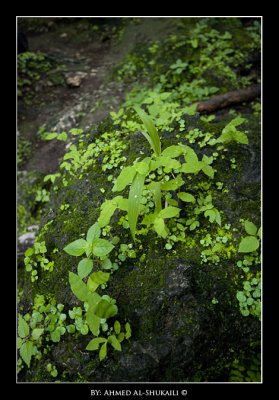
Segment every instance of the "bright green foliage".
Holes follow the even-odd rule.
[[[143,132],[142,133],[148,141],[155,154],[155,155],[159,156],[161,153],[161,143],[159,135],[157,130],[152,120],[140,107],[136,106],[133,107],[141,119],[145,127],[149,134],[149,136],[147,133]]]
[[[86,251],[86,247],[87,243],[84,239],[78,239],[64,247],[64,251],[69,254],[73,256],[80,256]]]
[[[50,363],[48,363],[46,367],[47,372],[49,372],[51,376],[55,378],[56,376],[57,378],[58,372],[56,368],[55,365],[54,365]]]
[[[128,220],[132,236],[135,241],[135,232],[140,208],[141,200],[141,195],[144,185],[145,176],[139,173],[137,173],[132,183],[129,194],[128,203]]]
[[[32,342],[27,340],[28,341],[24,342],[20,348],[20,355],[25,363],[26,363],[28,367],[30,367],[30,363],[31,359],[32,356],[34,351],[34,347]]]
[[[86,350],[91,350],[89,351],[97,350],[99,349],[99,345],[102,343],[107,342],[107,339],[100,337],[96,338],[95,338],[91,340],[88,344],[86,348]]]
[[[100,361],[101,361],[106,357],[107,353],[107,342],[103,344],[100,349],[99,356]]]
[[[94,255],[101,258],[104,257],[112,251],[114,247],[114,245],[108,241],[104,239],[96,238],[98,239],[94,239],[92,243],[92,251]]]
[[[247,316],[252,315],[256,317],[260,320],[261,318],[261,300],[260,302],[261,294],[261,286],[260,273],[257,273],[256,276],[251,276],[250,279],[243,282],[243,290],[237,292],[236,296],[239,303],[240,311],[243,316]]]
[[[246,121],[245,120],[245,119],[240,117],[236,117],[228,124],[226,126],[222,131],[222,132],[221,136],[217,139],[217,143],[222,143],[227,144],[231,142],[234,142],[244,144],[248,144],[248,139],[246,134],[237,130],[236,127]]]
[[[136,170],[133,165],[129,167],[123,168],[123,169],[117,179],[112,190],[114,192],[121,191],[129,184],[131,184],[137,171]]]
[[[178,215],[180,211],[180,209],[176,207],[168,207],[160,211],[160,213],[158,215],[159,218],[172,218]]]
[[[109,280],[110,274],[105,272],[99,271],[95,272],[93,272],[89,277],[87,283],[88,288],[89,290],[94,292],[99,286],[104,284],[105,283]]]
[[[87,300],[88,290],[86,285],[80,277],[72,272],[69,272],[69,281],[71,288],[71,289],[77,298],[82,301],[86,301]]]
[[[255,251],[259,248],[259,242],[257,238],[253,236],[245,236],[241,241],[239,245],[238,251],[241,253],[247,253]]]
[[[109,334],[107,338],[101,337],[95,338],[91,340],[88,344],[86,348],[86,350],[93,351],[99,351],[99,358],[101,362],[106,356],[107,354],[107,344],[110,344],[115,350],[120,351],[122,350],[121,343],[124,339],[124,338],[129,339],[131,336],[131,331],[130,324],[126,322],[125,327],[126,333],[122,332],[121,331],[121,326],[120,324],[117,320],[114,325],[114,333],[116,334]]]
[[[87,233],[86,240],[88,242],[93,242],[94,240],[95,239],[100,237],[101,231],[100,225],[97,223],[96,223],[90,227]]]
[[[248,235],[256,235],[257,233],[257,227],[251,222],[247,220],[245,222],[245,231],[246,231]]]
[[[51,140],[56,139],[60,141],[67,141],[68,137],[67,133],[65,132],[59,133],[55,132],[49,133],[46,132],[44,135],[43,139],[46,140]]]
[[[97,305],[95,309],[95,313],[99,318],[103,318],[107,319],[116,315],[118,310],[117,311],[117,306],[115,305],[103,298],[100,301]]]
[[[120,343],[117,339],[115,335],[110,335],[112,336],[109,336],[108,342],[110,343],[115,350],[119,351],[123,350],[121,349],[121,345]]]
[[[195,202],[195,197],[189,193],[184,192],[180,192],[179,194],[178,192],[178,198],[182,200],[184,202],[196,203]]]
[[[46,341],[56,342],[60,341],[61,336],[65,334],[66,330],[66,314],[62,313],[64,306],[61,304],[56,305],[54,298],[47,302],[44,296],[37,295],[34,300],[33,310],[23,316],[19,314],[18,319],[18,346],[20,357],[18,361],[19,371],[23,368],[22,359],[29,368],[32,357],[38,360],[42,357],[42,353],[40,349]]]
[[[82,279],[89,275],[89,274],[92,270],[93,266],[93,261],[90,259],[86,258],[82,260],[81,260],[78,265],[78,274],[81,279]]]
[[[247,219],[244,223],[245,230],[250,236],[243,237],[239,245],[238,252],[243,253],[248,253],[256,251],[259,247],[260,243],[258,237],[257,239],[257,235],[260,239],[261,233],[260,228],[258,232],[257,233],[257,228],[253,223],[248,220]]]
[[[18,330],[18,334],[20,338],[24,338],[28,336],[30,331],[29,328],[28,324],[26,322],[19,313]]]
[[[39,269],[45,272],[52,272],[54,267],[54,262],[49,260],[50,259],[46,257],[47,249],[44,242],[39,242],[37,238],[32,248],[28,248],[25,252],[25,256],[24,261],[26,271],[31,273],[31,282],[35,282],[39,277],[38,273]]]

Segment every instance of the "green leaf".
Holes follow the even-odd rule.
[[[215,216],[216,216],[214,209],[209,209],[211,210],[206,210],[204,213],[205,217],[209,217],[209,220],[212,224],[215,220]]]
[[[161,201],[161,182],[153,182],[154,185],[153,186],[151,190],[155,191],[154,192],[155,210],[156,213],[160,212],[162,208]]]
[[[196,173],[200,171],[204,165],[203,163],[199,161],[197,156],[195,152],[192,148],[188,146],[184,146],[185,152],[185,161],[186,161],[182,166],[180,170],[181,172],[188,173]]]
[[[137,113],[142,121],[150,136],[149,136],[143,132],[142,132],[150,144],[156,155],[160,155],[161,151],[161,143],[159,135],[157,130],[152,120],[139,106],[135,105],[134,108]]]
[[[218,210],[214,208],[215,214],[215,220],[217,224],[221,226],[221,218],[220,214]]]
[[[246,220],[244,224],[245,229],[247,234],[250,235],[254,235],[254,237],[257,233],[257,228],[253,223],[248,220]]]
[[[166,182],[163,182],[161,187],[163,191],[164,190],[168,190],[167,191],[171,190],[175,190],[177,189],[184,184],[184,180],[182,179],[180,175],[176,178],[171,180],[170,180]]]
[[[48,133],[44,135],[43,139],[46,140],[51,140],[57,137],[58,135],[58,134],[54,132],[52,133]]]
[[[107,343],[104,343],[101,347],[99,354],[99,358],[101,362],[106,356],[107,354]]]
[[[191,202],[195,203],[195,199],[194,196],[189,193],[184,192],[180,192],[179,194],[178,192],[178,198],[185,202]]]
[[[169,207],[162,209],[158,215],[159,218],[172,218],[178,215],[181,210],[180,208],[169,206],[171,207]]]
[[[44,331],[44,329],[42,328],[35,328],[37,329],[33,329],[32,334],[33,339],[36,340],[41,336]]]
[[[101,265],[103,269],[111,269],[112,267],[112,263],[110,259],[108,258],[106,258],[106,259],[102,261]]]
[[[124,340],[125,336],[125,335],[122,331],[118,336],[117,338],[120,343]]]
[[[203,168],[203,164],[201,162],[197,161],[198,162],[187,162],[183,164],[182,165],[180,171],[184,173],[192,173],[196,174],[197,173]]]
[[[19,313],[18,320],[18,335],[22,338],[24,338],[28,336],[30,332],[29,326],[28,325],[21,315]]]
[[[168,233],[166,229],[165,222],[164,224],[164,219],[162,218],[157,217],[154,221],[154,229],[158,235],[164,238],[166,238]]]
[[[245,122],[245,119],[241,117],[238,116],[229,122],[222,131],[222,132],[226,133],[237,130],[235,128]]]
[[[235,142],[243,144],[248,144],[248,138],[246,134],[242,132],[236,130],[236,126],[240,125],[241,124],[245,121],[245,119],[240,117],[236,117],[228,124],[226,126],[222,131],[222,133],[220,137],[215,141],[218,143],[224,143],[226,144],[231,142]]]
[[[106,226],[109,224],[110,220],[116,209],[117,208],[119,207],[119,202],[120,204],[121,200],[127,200],[120,196],[116,196],[116,197],[110,200],[106,200],[101,206],[101,211],[100,215],[98,219],[99,224],[101,228]]]
[[[26,341],[25,344],[24,342],[20,348],[20,355],[25,363],[27,364],[28,368],[30,367],[30,363],[31,359],[34,349],[34,347],[31,341]]]
[[[214,176],[214,169],[209,165],[205,163],[203,163],[202,170],[205,174],[211,178],[215,177]]]
[[[68,137],[66,132],[63,132],[57,135],[57,140],[63,141],[67,141],[67,137]]]
[[[171,145],[164,150],[163,151],[161,155],[165,157],[170,157],[174,158],[178,157],[183,154],[184,154],[185,150],[184,146],[175,145]]]
[[[59,342],[60,340],[61,334],[60,329],[56,328],[53,332],[50,333],[51,340],[54,342]]]
[[[95,272],[93,272],[88,279],[87,284],[89,290],[93,292],[97,289],[99,285],[101,285],[105,283],[109,280],[110,274],[105,272],[99,271]]]
[[[131,233],[134,241],[135,241],[135,234],[138,217],[141,203],[140,203],[142,195],[142,193],[144,185],[145,176],[141,174],[137,173],[135,176],[131,186],[130,189],[128,201],[128,220],[130,228]]]
[[[125,336],[127,340],[128,339],[131,337],[131,328],[129,323],[127,322],[125,325],[126,332]]]
[[[191,115],[191,116],[196,114],[197,104],[192,104],[191,106],[187,106],[183,108],[183,110],[186,114]]]
[[[92,250],[94,255],[98,257],[103,257],[110,253],[113,250],[114,246],[112,243],[104,239],[103,239],[98,238],[93,241],[93,246]]]
[[[71,288],[72,291],[78,299],[82,301],[86,301],[87,300],[88,290],[86,285],[79,276],[74,273],[70,272],[69,273],[69,281]]]
[[[34,248],[29,248],[25,251],[24,255],[27,257],[31,257],[29,256],[33,255],[34,250],[32,249]]]
[[[95,309],[96,305],[100,302],[101,298],[101,297],[98,293],[94,292],[90,292],[89,290],[87,297],[87,301],[89,305],[92,309]]]
[[[244,302],[246,301],[246,297],[242,291],[238,291],[236,296],[239,302]]]
[[[95,309],[95,313],[98,317],[107,319],[117,314],[118,310],[116,305],[112,304],[106,300],[105,299],[101,299],[101,300],[97,305]]]
[[[116,334],[120,334],[121,326],[119,322],[120,321],[115,321],[114,326],[114,330]]]
[[[239,245],[238,252],[243,253],[247,253],[252,252],[258,249],[259,245],[259,241],[256,237],[252,236],[247,236],[243,238],[242,239]]]
[[[82,260],[81,260],[78,265],[78,274],[81,279],[85,278],[92,270],[93,266],[93,262],[91,259],[87,258],[86,258]]]
[[[137,162],[134,166],[136,170],[136,172],[145,176],[148,174],[149,170],[150,157],[149,159],[148,157],[146,161]]]
[[[86,320],[91,331],[95,336],[98,336],[100,331],[100,325],[101,319],[97,316],[95,314],[95,310],[96,306],[95,305],[93,306],[89,306],[89,308],[87,311],[86,316]]]
[[[87,233],[86,241],[92,243],[94,239],[99,238],[101,233],[101,229],[99,224],[97,221],[95,224],[90,227]]]
[[[261,240],[261,226],[258,230],[257,235]]]
[[[65,247],[64,248],[63,250],[67,253],[73,256],[80,256],[85,252],[87,243],[84,239],[79,239],[73,242],[72,242]]]
[[[106,338],[98,337],[99,338],[95,338],[91,340],[88,344],[86,348],[86,350],[92,351],[97,350],[99,349],[99,345],[102,343],[106,343],[107,341],[107,339]]]
[[[110,337],[109,335],[108,341],[112,346],[115,350],[120,351],[122,350],[121,345],[117,339],[115,335],[111,335]]]
[[[135,166],[129,166],[124,168],[123,168],[114,185],[112,189],[113,192],[122,191],[126,186],[132,182],[136,173],[136,171]]]

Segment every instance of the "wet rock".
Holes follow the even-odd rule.
[[[66,74],[66,84],[71,88],[75,88],[80,87],[81,84],[83,80],[87,75],[87,73],[83,72],[76,72],[72,73]]]
[[[31,231],[22,235],[18,238],[18,244],[19,242],[18,249],[18,255],[23,255],[27,248],[32,247],[34,243],[36,235],[36,233],[35,231]]]

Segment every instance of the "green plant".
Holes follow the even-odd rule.
[[[225,128],[223,128],[221,136],[216,140],[217,143],[221,143],[226,144],[233,142],[244,144],[248,144],[248,139],[246,134],[237,130],[237,126],[238,126],[244,122],[245,122],[245,119],[240,117],[236,117],[227,124]]]
[[[250,274],[250,279],[243,282],[243,290],[237,292],[236,296],[239,303],[240,311],[243,316],[247,316],[252,315],[256,317],[261,321],[261,303],[260,299],[261,295],[261,284],[260,273],[258,273],[254,276]]]
[[[60,341],[61,336],[65,334],[66,330],[66,314],[62,312],[64,307],[64,304],[56,304],[55,299],[51,298],[47,301],[44,295],[36,295],[31,313],[26,313],[23,317],[20,313],[18,316],[18,339],[17,344],[20,356],[18,359],[18,372],[23,368],[22,360],[29,368],[32,357],[39,360],[42,356],[48,352],[47,342],[51,342],[55,343]]]
[[[50,363],[48,363],[46,367],[47,372],[49,372],[51,376],[55,378],[56,376],[57,378],[58,372],[56,368],[55,365],[54,365]]]
[[[100,295],[95,291],[100,287],[104,290],[110,277],[110,273],[101,271],[101,267],[106,270],[113,269],[113,265],[107,255],[115,248],[111,241],[100,238],[101,232],[101,227],[99,223],[96,223],[89,228],[86,239],[79,239],[67,245],[64,249],[65,252],[74,256],[80,256],[86,253],[87,258],[83,258],[79,263],[77,267],[78,274],[69,271],[69,281],[71,289],[74,294],[80,301],[84,302],[85,316],[86,324],[82,319],[82,311],[80,307],[76,308],[69,312],[70,318],[75,319],[75,327],[83,334],[88,334],[88,328],[97,338],[92,340],[87,347],[88,350],[96,350],[98,346],[95,348],[97,342],[99,343],[103,342],[100,354],[100,361],[106,356],[106,344],[109,343],[117,350],[121,350],[120,342],[125,338],[119,332],[117,337],[111,334],[112,330],[108,328],[107,320],[118,313],[118,309],[115,300],[107,295]],[[101,330],[108,333],[108,339],[99,337]],[[93,265],[95,270],[92,273]]]
[[[56,139],[60,141],[67,141],[68,137],[67,133],[65,132],[58,133],[56,132],[44,132],[44,135],[42,137],[43,140],[51,140]]]
[[[49,202],[50,198],[49,197],[49,192],[45,189],[38,189],[36,192],[36,194],[35,201],[44,203]]]
[[[122,191],[129,184],[131,183],[127,206],[125,203],[123,208],[123,198],[121,197],[122,205],[122,209],[128,212],[128,221],[133,239],[135,240],[135,235],[138,217],[142,208],[142,195],[145,188],[145,181],[148,176],[150,182],[146,187],[153,192],[155,209],[153,214],[146,215],[142,223],[148,226],[152,225],[159,236],[166,238],[168,231],[164,220],[178,216],[180,209],[174,206],[174,200],[168,199],[164,209],[162,209],[162,192],[174,191],[181,187],[185,182],[182,177],[182,173],[197,173],[202,170],[207,175],[213,179],[214,171],[210,165],[214,159],[204,155],[201,161],[199,161],[195,151],[188,146],[182,145],[170,146],[161,152],[161,144],[158,132],[151,118],[142,110],[135,106],[135,109],[142,120],[145,128],[148,133],[143,132],[143,134],[148,141],[153,151],[152,157],[147,157],[139,162],[135,162],[134,165],[123,168],[114,185],[112,192]],[[200,210],[204,211],[207,210],[205,216],[209,216],[211,222],[216,221],[220,224],[220,216],[219,211],[208,205],[208,207]],[[194,196],[189,193],[181,192],[178,195],[181,200],[187,203],[195,202]],[[119,206],[118,202],[120,198],[119,196],[113,200],[115,207],[112,211],[111,216],[115,209]],[[185,163],[182,164],[174,158],[185,157]],[[159,176],[159,181],[153,181],[156,176],[153,171],[156,171]],[[167,174],[171,174],[173,178],[172,180],[169,175],[162,176],[162,170]],[[103,215],[107,212],[102,209],[100,218],[104,219]]]
[[[256,251],[259,247],[259,240],[261,237],[261,228],[257,229],[257,227],[251,222],[247,220],[244,223],[245,230],[248,235],[241,239],[238,250],[239,253],[248,253]]]
[[[40,242],[36,241],[32,247],[28,248],[25,252],[25,256],[24,260],[25,268],[27,272],[31,272],[31,282],[35,282],[38,278],[38,273],[39,267],[44,271],[52,272],[54,267],[54,261],[50,261],[45,255],[47,249],[44,241]]]

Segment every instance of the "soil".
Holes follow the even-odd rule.
[[[110,25],[103,25],[104,21],[95,19],[75,19],[59,19],[52,30],[40,33],[34,32],[27,32],[29,51],[35,52],[39,51],[45,53],[49,58],[65,66],[65,78],[69,73],[82,72],[87,74],[79,87],[73,88],[66,85],[56,86],[49,86],[49,82],[40,81],[35,87],[34,97],[31,104],[27,105],[20,99],[18,103],[18,132],[22,137],[31,141],[33,149],[32,154],[27,162],[19,169],[29,171],[35,170],[44,173],[52,173],[56,171],[61,157],[65,151],[65,143],[57,141],[41,141],[37,132],[43,125],[47,131],[66,131],[73,127],[88,129],[94,124],[105,118],[110,111],[116,111],[119,105],[123,101],[128,85],[112,78],[114,68],[137,43],[148,40],[160,39],[172,29],[177,20],[169,18],[140,18],[135,21],[127,18],[121,21],[122,28],[119,27],[119,19],[107,21]],[[88,34],[88,30],[92,29],[92,23],[96,23],[100,25],[98,31]]]

